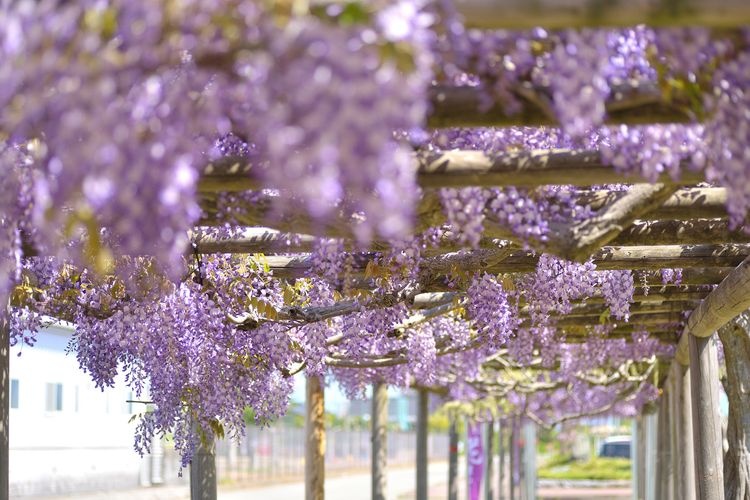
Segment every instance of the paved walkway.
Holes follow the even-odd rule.
[[[234,487],[220,485],[218,496],[219,500],[244,500],[249,499],[272,500],[295,500],[304,498],[304,485],[300,480],[283,484]],[[187,486],[165,486],[112,492],[49,497],[43,497],[48,500],[189,500],[189,491]],[[346,474],[328,475],[325,485],[326,500],[350,500],[369,499],[371,486],[369,471],[359,471]],[[581,488],[545,487],[538,490],[538,499],[543,500],[564,500],[575,499],[598,500],[625,500],[631,497],[630,488]],[[414,498],[415,490],[415,470],[412,466],[405,468],[392,468],[387,471],[388,498],[403,500],[410,500]],[[428,477],[429,485],[429,499],[434,500],[445,500],[447,496],[447,463],[432,463],[429,467]],[[466,479],[464,475],[465,467],[461,464],[459,483],[460,498],[465,498]],[[39,496],[35,500],[43,500]]]
[[[169,486],[136,489],[125,491],[50,497],[43,497],[49,500],[189,500],[189,489],[184,486],[177,487]],[[249,499],[272,500],[289,500],[304,499],[304,483],[298,482],[251,488],[229,488],[219,487],[218,500],[242,500]],[[352,500],[369,498],[371,485],[369,472],[357,472],[357,473],[327,477],[325,484],[326,500]],[[414,468],[393,468],[387,471],[388,498],[413,498],[416,472]],[[446,489],[445,480],[447,476],[447,463],[434,463],[429,465],[428,478],[430,487]],[[39,496],[35,500],[42,500]]]

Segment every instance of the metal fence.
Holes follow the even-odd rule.
[[[240,442],[227,439],[217,441],[216,450],[217,475],[220,482],[270,482],[304,476],[306,429],[282,425],[264,428],[250,426]],[[326,433],[326,453],[325,462],[327,471],[362,469],[370,468],[371,439],[369,430],[328,429]],[[416,433],[412,431],[390,431],[387,436],[388,465],[407,465],[416,463]],[[428,436],[428,457],[432,460],[447,460],[449,446],[447,433],[433,433]],[[179,468],[179,458],[173,450],[168,448],[164,452],[165,477],[177,477],[171,473]]]

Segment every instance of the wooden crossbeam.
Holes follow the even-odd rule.
[[[735,243],[750,243],[750,234],[740,229],[730,229],[729,222],[725,219],[697,219],[692,221],[669,220],[658,220],[638,221],[632,224],[610,240],[609,244],[617,246],[640,246],[689,245]],[[245,229],[242,235],[229,239],[202,238],[195,242],[195,251],[205,254],[224,253],[262,253],[266,254],[283,253],[310,253],[315,247],[316,237],[308,234],[288,233],[268,228],[254,227]],[[584,241],[581,245],[570,244],[560,248],[550,248],[550,245],[542,244],[540,249],[564,257],[580,257],[578,253],[589,251]],[[482,240],[481,246],[497,246],[491,237],[509,237],[521,242],[510,233],[508,229],[500,229],[498,225],[488,225],[486,233],[489,237]],[[435,254],[458,249],[457,242],[446,237],[438,248],[425,250],[427,254]],[[370,250],[386,250],[390,246],[384,242],[373,242],[370,246]]]
[[[525,83],[518,86],[513,92],[522,106],[512,113],[501,101],[494,101],[488,107],[487,99],[492,97],[492,92],[481,87],[467,86],[460,87],[441,85],[430,88],[430,99],[433,107],[427,119],[427,125],[431,128],[462,127],[538,126],[559,124],[555,117],[539,102],[549,102],[550,89]],[[684,109],[667,101],[658,86],[650,82],[626,82],[615,87],[606,103],[607,115],[604,122],[612,124],[633,124],[678,123],[694,121],[694,117]]]
[[[659,270],[665,268],[708,268],[736,266],[750,254],[750,244],[728,244],[726,245],[691,245],[685,246],[675,245],[653,246],[606,247],[595,254],[593,261],[599,270],[621,270],[626,269]],[[526,273],[534,271],[538,257],[528,251],[517,251],[500,261],[485,268],[461,267],[461,258],[454,259],[459,268],[465,271],[477,271],[484,270],[491,273]],[[285,278],[297,278],[306,276],[312,265],[309,255],[291,256],[278,255],[265,258],[276,277]],[[352,277],[362,276],[367,263],[375,257],[372,253],[352,254]],[[721,275],[722,271],[710,271],[706,278],[712,278],[714,281],[702,281],[712,283]],[[474,257],[473,252],[465,252],[465,262],[470,262]],[[644,276],[657,279],[657,274]]]
[[[637,332],[646,331],[650,333],[661,333],[665,335],[669,335],[676,339],[678,338],[678,333],[681,327],[681,323],[674,321],[666,321],[668,322],[645,325],[641,324],[629,323],[618,324],[609,334],[615,334],[630,335]],[[559,330],[567,335],[586,335],[590,334],[590,328],[596,325],[590,324],[572,324],[570,325],[563,325]]]
[[[734,269],[728,275],[702,302],[688,317],[684,331],[679,344],[676,356],[677,361],[684,365],[689,364],[689,344],[688,335],[704,338],[709,336],[741,313],[750,308],[750,258],[744,260]]]
[[[541,26],[550,29],[585,27],[620,27],[644,24],[655,26],[701,26],[722,28],[739,27],[750,23],[750,5],[742,0],[699,0],[688,2],[668,0],[631,0],[627,2],[609,2],[597,0],[536,0],[532,2],[521,0],[464,0],[456,2],[456,6],[468,26],[490,29],[529,29]]]
[[[683,319],[680,313],[670,312],[665,313],[649,313],[632,317],[628,323],[635,327],[639,326],[654,325],[661,325],[671,323],[678,323]],[[561,327],[578,326],[595,326],[601,324],[601,319],[599,314],[575,316],[570,317],[566,316],[561,318],[557,321],[557,325]],[[524,321],[520,326],[525,327],[532,326],[531,322]]]
[[[702,285],[715,285],[720,283],[731,271],[733,267],[722,266],[716,267],[707,266],[705,267],[687,268],[682,270],[682,279],[679,286]],[[633,271],[633,275],[636,286],[644,283],[648,285],[672,287],[676,285],[663,285],[663,280],[661,271],[657,270],[650,270],[641,269]]]
[[[729,243],[750,243],[750,235],[741,229],[730,229],[728,219],[696,219],[694,220],[657,220],[639,221],[624,230],[610,242],[614,245],[672,245],[676,244],[687,245]]]
[[[685,220],[701,218],[706,219],[727,217],[726,207],[727,201],[727,192],[725,188],[683,188],[667,199],[663,205],[644,215],[640,218],[648,220],[662,219]],[[609,205],[618,199],[626,195],[628,191],[596,190],[583,194],[579,199],[579,203],[590,206],[595,211]]]
[[[637,175],[624,175],[603,161],[599,152],[592,150],[548,150],[498,153],[492,154],[479,151],[459,150],[440,153],[417,153],[415,160],[417,180],[420,186],[426,188],[481,186],[485,187],[500,186],[534,187],[553,184],[564,184],[582,186],[642,182],[647,184],[650,180]],[[234,157],[217,161],[209,165],[198,183],[198,191],[205,193],[256,190],[263,188],[262,173]],[[704,181],[702,174],[692,171],[686,163],[680,180],[681,184],[693,184]],[[666,173],[659,177],[658,182],[666,184],[675,184],[674,180]]]
[[[583,221],[571,223],[556,231],[548,239],[544,246],[545,251],[569,260],[580,261],[585,261],[597,250],[611,242],[627,227],[632,225],[635,220],[657,207],[678,190],[677,186],[661,184],[641,184],[631,187],[627,194],[606,207],[594,216]],[[679,242],[671,241],[667,244],[674,244]]]

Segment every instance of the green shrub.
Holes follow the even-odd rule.
[[[631,478],[631,460],[623,458],[595,458],[587,461],[581,462],[569,460],[566,462],[562,460],[565,456],[555,456],[543,467],[538,470],[538,477],[542,479],[583,480],[627,480]]]

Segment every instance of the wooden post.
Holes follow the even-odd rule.
[[[451,419],[449,431],[449,460],[448,483],[448,500],[458,500],[458,445],[459,439],[457,425],[455,417]]]
[[[680,485],[679,460],[679,456],[680,452],[679,448],[680,440],[679,435],[680,431],[679,400],[679,396],[681,388],[681,377],[679,363],[672,362],[668,378],[670,423],[670,469],[671,473],[670,490],[671,494],[670,498],[677,500],[684,498],[679,496]]]
[[[217,486],[215,452],[215,444],[213,440],[206,442],[201,438],[190,464],[190,496],[191,500],[217,500]]]
[[[504,500],[505,498],[504,482],[505,470],[504,472],[505,464],[505,434],[503,424],[503,419],[498,420],[498,459],[499,463],[498,480],[498,500]]]
[[[312,376],[307,378],[306,393],[306,449],[305,472],[305,500],[324,500],[324,475],[325,469],[324,465],[325,449],[324,394],[323,383],[319,377]]]
[[[631,480],[632,500],[639,500],[642,498],[640,494],[641,490],[640,485],[642,481],[640,470],[640,466],[642,459],[641,446],[640,446],[642,430],[642,415],[638,415],[633,418],[631,429]]]
[[[509,476],[509,486],[510,500],[516,500],[516,480],[517,476],[516,472],[517,466],[517,443],[518,435],[516,422],[516,418],[514,416],[510,422],[511,427],[510,431],[509,460],[510,471]]]
[[[419,388],[418,393],[417,435],[416,454],[416,500],[428,500],[428,466],[427,447],[428,425],[428,391]]]
[[[723,468],[724,476],[725,494],[727,499],[745,499],[750,493],[750,421],[750,395],[747,389],[748,374],[750,373],[750,334],[746,328],[747,317],[743,317],[730,323],[719,329],[718,333],[724,347],[727,378],[725,386],[728,398],[729,408],[727,427],[727,435],[728,447]]]
[[[678,435],[680,452],[678,456],[678,480],[679,484],[677,498],[691,499],[696,497],[695,467],[693,441],[693,429],[691,387],[691,374],[688,367],[676,363],[681,382],[678,399]]]
[[[2,304],[3,310],[0,310],[0,499],[5,499],[9,498],[9,410],[10,404],[9,343],[9,324],[6,305]]]
[[[372,432],[371,436],[372,442],[372,461],[371,468],[372,494],[371,498],[374,500],[385,500],[387,493],[386,473],[387,451],[387,432],[388,406],[387,385],[381,382],[373,384],[372,409]]]
[[[530,421],[525,423],[523,430],[524,438],[523,466],[524,470],[525,500],[536,500],[536,477],[537,473],[536,464],[536,424]]]
[[[721,424],[719,413],[719,373],[717,353],[711,337],[697,337],[686,332],[689,336],[688,341],[691,378],[694,452],[696,489],[697,498],[701,500],[724,500]]]
[[[656,453],[657,457],[656,470],[656,499],[671,500],[670,485],[671,481],[670,466],[671,468],[670,429],[671,422],[669,400],[669,388],[666,386],[659,400],[659,408],[657,424],[657,444]]]
[[[494,500],[493,468],[494,462],[494,421],[490,420],[486,425],[487,432],[486,433],[485,458],[485,474],[484,478],[485,482],[485,500]]]
[[[646,431],[645,432],[645,446],[646,456],[644,461],[645,465],[645,471],[644,475],[645,483],[645,500],[663,500],[656,497],[656,491],[657,487],[655,471],[656,471],[657,453],[657,447],[658,413],[654,412],[646,415],[645,422]]]

